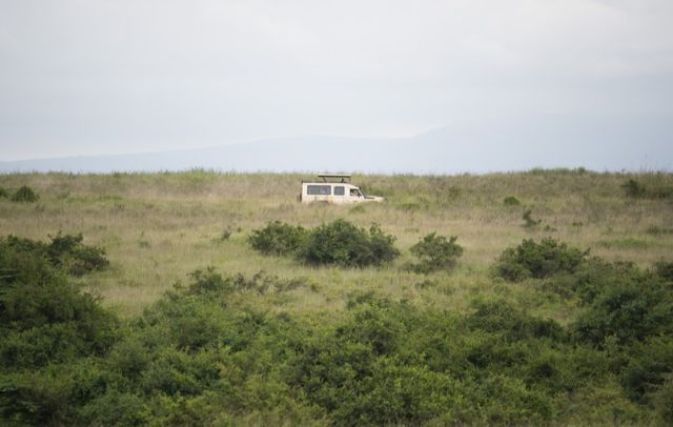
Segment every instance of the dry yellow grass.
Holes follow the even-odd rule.
[[[355,290],[368,290],[420,304],[462,311],[471,299],[486,295],[514,296],[564,322],[568,314],[553,301],[536,301],[539,296],[522,285],[505,284],[489,277],[489,267],[502,250],[527,238],[554,237],[611,260],[629,260],[645,266],[662,259],[671,259],[673,235],[673,198],[629,200],[621,186],[628,178],[673,187],[672,174],[602,174],[579,171],[538,171],[481,175],[435,176],[353,176],[353,181],[373,193],[387,197],[383,205],[341,206],[303,206],[296,201],[301,179],[311,176],[294,174],[222,174],[196,170],[183,173],[91,175],[58,174],[20,174],[0,175],[0,186],[11,190],[27,184],[38,192],[41,200],[32,204],[19,204],[0,198],[0,235],[11,234],[41,240],[60,231],[85,234],[85,243],[104,246],[112,265],[108,270],[85,277],[82,284],[124,315],[135,315],[178,282],[187,281],[189,272],[211,265],[224,273],[254,274],[260,270],[283,277],[303,277],[315,286],[277,295],[247,295],[242,303],[262,305],[270,310],[329,316],[342,308],[347,295]],[[305,267],[288,258],[266,257],[251,250],[246,241],[249,232],[274,219],[310,227],[342,217],[365,227],[374,221],[396,236],[402,255],[393,265],[383,268],[349,269]],[[453,274],[441,273],[427,277],[401,270],[401,265],[410,259],[408,248],[432,230],[444,235],[456,235],[465,252]],[[542,221],[535,229],[523,228],[522,212],[531,208],[533,217]],[[518,197],[522,206],[504,206],[503,199],[508,196]],[[219,238],[227,228],[233,232],[228,240]]]

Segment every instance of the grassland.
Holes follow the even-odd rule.
[[[99,272],[65,277],[57,258],[26,240],[4,238],[0,252],[0,318],[5,341],[0,342],[0,420],[11,425],[255,425],[648,424],[669,425],[673,418],[673,339],[673,262],[673,175],[594,173],[579,169],[484,175],[434,176],[354,176],[367,192],[387,197],[386,203],[349,206],[303,205],[296,201],[300,174],[222,174],[199,170],[181,173],[89,175],[61,174],[0,175],[0,234],[45,241],[51,236],[84,234],[84,244],[105,248],[110,265]],[[252,249],[247,236],[273,219],[310,228],[340,217],[364,227],[374,223],[395,237],[401,256],[383,268],[308,267],[289,257],[264,256]],[[582,265],[558,274],[510,282],[496,275],[494,265],[502,252],[526,239],[540,241],[547,236],[581,249],[554,256],[573,257]],[[410,248],[429,232],[456,237],[465,250],[454,270],[423,275],[409,270]],[[35,189],[40,199],[30,203],[11,200],[22,185]],[[82,289],[99,296],[104,308],[80,293]],[[587,248],[590,253],[614,264],[585,258]]]
[[[251,295],[249,303],[272,310],[326,316],[340,311],[348,294],[355,290],[367,290],[418,304],[462,310],[476,297],[498,294],[562,322],[568,321],[568,308],[557,307],[553,302],[541,300],[524,285],[505,284],[492,278],[488,270],[502,250],[527,238],[554,237],[609,260],[629,260],[646,267],[673,254],[673,215],[672,198],[633,199],[626,196],[622,185],[629,179],[657,186],[673,186],[673,176],[664,174],[593,173],[581,170],[531,171],[525,173],[443,176],[386,176],[356,175],[352,179],[371,193],[386,196],[386,203],[354,206],[306,206],[297,202],[300,180],[310,176],[295,174],[231,174],[197,170],[181,173],[88,175],[66,174],[20,174],[0,176],[0,187],[11,189],[27,184],[40,194],[38,203],[22,204],[0,199],[0,233],[42,240],[60,231],[84,233],[86,243],[104,247],[112,264],[108,270],[82,279],[88,290],[101,296],[105,304],[125,316],[136,315],[196,269],[214,265],[220,272],[252,274],[260,271],[286,278],[304,277],[316,286],[279,297]],[[309,227],[343,217],[364,227],[376,222],[387,232],[395,235],[402,255],[394,264],[383,268],[348,269],[307,267],[287,258],[261,256],[246,244],[248,233],[273,219]],[[428,277],[402,270],[401,266],[411,258],[407,249],[428,232],[457,236],[465,252],[454,272],[431,275],[432,286],[420,286]],[[530,228],[523,227],[522,213],[529,209],[540,224]],[[515,196],[522,205],[508,206],[502,202],[507,196]]]

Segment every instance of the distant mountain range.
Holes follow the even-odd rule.
[[[0,172],[54,171],[107,173],[117,171],[176,171],[197,168],[244,172],[267,171],[290,172],[329,171],[379,173],[451,173],[525,170],[536,167],[583,167],[593,170],[671,170],[673,165],[673,126],[668,120],[651,118],[628,120],[553,117],[526,121],[465,123],[449,126],[409,138],[391,139],[363,139],[317,136],[261,140],[247,143],[163,152],[40,159],[0,162]]]

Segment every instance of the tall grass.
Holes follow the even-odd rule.
[[[213,265],[226,272],[252,274],[262,270],[285,278],[305,277],[321,286],[318,293],[291,292],[280,305],[266,297],[252,297],[251,303],[265,305],[269,310],[337,316],[349,292],[366,288],[396,299],[403,298],[416,304],[433,304],[463,310],[470,300],[484,295],[502,294],[515,300],[519,292],[517,284],[504,288],[490,278],[489,267],[504,249],[529,238],[553,237],[610,260],[631,260],[644,267],[671,256],[673,246],[673,234],[650,231],[673,229],[672,205],[669,199],[629,199],[622,186],[629,179],[664,187],[673,186],[673,175],[598,173],[581,170],[534,170],[529,172],[447,176],[383,175],[355,175],[352,180],[370,193],[386,197],[386,203],[357,206],[305,206],[296,202],[301,180],[311,176],[298,174],[241,174],[197,170],[179,173],[51,174],[0,174],[0,187],[14,189],[27,185],[41,195],[38,203],[20,205],[0,197],[0,235],[11,234],[41,240],[57,233],[84,233],[85,243],[104,247],[112,264],[110,269],[81,279],[83,284],[103,297],[105,304],[116,307],[124,316],[136,314],[197,268]],[[366,229],[374,222],[395,236],[401,255],[392,265],[359,269],[321,268],[300,265],[288,259],[262,256],[246,244],[250,232],[276,220],[312,228],[341,217]],[[452,273],[438,272],[431,278],[438,286],[415,286],[427,279],[423,275],[403,270],[413,258],[408,250],[423,236],[433,232],[457,236],[465,250],[456,269]],[[534,309],[560,319],[567,316],[551,303],[530,301]],[[544,226],[528,229],[520,226],[522,214],[530,208]],[[517,197],[521,206],[505,206],[502,201],[507,197]],[[224,229],[233,230],[226,241],[220,238]],[[636,246],[624,242],[646,242]]]

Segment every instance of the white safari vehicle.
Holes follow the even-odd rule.
[[[302,190],[300,196],[300,201],[305,204],[317,202],[336,204],[345,204],[367,202],[382,202],[384,197],[366,195],[360,188],[350,183],[350,175],[318,175],[319,181],[302,181]]]

